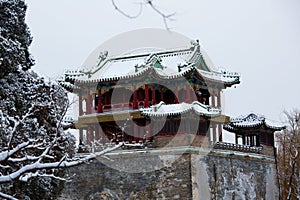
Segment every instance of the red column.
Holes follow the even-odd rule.
[[[190,85],[186,85],[186,102],[189,103],[191,102],[190,87]]]
[[[99,89],[98,92],[98,105],[97,109],[98,107],[97,112],[99,113],[103,113],[102,97],[101,89]]]
[[[160,92],[161,98],[160,102],[161,101],[164,101],[163,94],[163,90],[161,88],[161,94]]]
[[[196,90],[197,90],[195,85],[193,88],[193,101],[197,101]]]
[[[79,116],[82,116],[83,115],[82,102],[82,97],[80,93],[79,96]]]
[[[133,109],[137,109],[138,107],[137,96],[137,92],[136,87],[134,87],[133,100]]]
[[[152,92],[152,104],[155,105],[156,103],[156,93],[155,95],[156,91],[156,90],[154,86],[153,85]]]
[[[149,88],[148,84],[145,84],[145,94],[144,107],[149,107]]]
[[[86,110],[87,114],[91,114],[92,113],[91,110],[91,97],[89,91],[87,92],[86,103]]]

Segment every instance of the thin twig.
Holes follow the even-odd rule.
[[[126,12],[120,9],[115,2],[115,0],[111,0],[112,3],[114,7],[119,13],[128,18],[133,19],[139,17],[141,15],[143,7],[142,3],[138,3],[140,4],[140,8],[137,14],[135,15],[130,15]]]
[[[163,21],[166,29],[169,31],[170,29],[167,22],[168,20],[173,21],[175,20],[172,17],[176,15],[176,12],[170,14],[166,14],[164,13],[160,10],[153,4],[153,0],[146,0],[146,3],[158,14],[163,18]]]
[[[130,19],[133,19],[138,17],[141,15],[143,8],[143,6],[149,5],[152,10],[156,12],[156,13],[162,17],[164,24],[165,28],[169,31],[170,31],[170,28],[168,24],[168,21],[172,21],[176,19],[173,18],[171,18],[177,14],[175,12],[170,14],[165,14],[164,12],[157,8],[157,6],[153,4],[153,0],[144,0],[144,3],[142,2],[137,3],[141,6],[140,7],[139,12],[135,15],[131,15],[121,9],[120,8],[116,3],[115,0],[111,0],[112,3],[114,8],[121,14],[126,17]]]

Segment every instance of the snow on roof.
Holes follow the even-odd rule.
[[[101,67],[101,69],[91,76],[91,79],[101,79],[113,77],[119,77],[136,74],[138,72],[135,72],[135,66],[137,65],[141,65],[145,62],[144,57],[140,57],[136,58],[127,58],[115,60],[109,60],[106,64]]]
[[[276,130],[281,130],[285,128],[285,127],[283,124],[266,119],[263,115],[255,114],[256,113],[252,113],[246,116],[242,116],[235,118],[231,118],[230,123],[231,124],[224,125],[224,129],[228,130],[229,131],[234,131],[239,129],[240,128],[250,128],[264,126]]]
[[[190,48],[185,50],[180,50],[172,52],[161,51],[157,52],[138,54],[132,54],[124,56],[119,57],[111,58],[106,61],[93,73],[91,75],[87,80],[109,80],[114,79],[134,77],[139,75],[151,68],[159,75],[166,78],[171,75],[178,75],[178,68],[177,66],[187,62],[189,60],[191,53]],[[156,67],[155,65],[157,60],[161,67]],[[79,80],[86,80],[86,77],[83,77]]]
[[[165,79],[170,79],[183,76],[190,71],[194,70],[205,79],[215,81],[231,84],[239,83],[240,74],[234,73],[218,72],[200,45],[196,42],[192,42],[190,47],[186,48],[165,50],[157,49],[152,49],[152,52],[147,49],[147,51],[143,51],[142,49],[123,55],[115,57],[109,57],[107,52],[101,54],[98,59],[96,66],[88,67],[84,67],[76,71],[66,71],[65,76],[66,77],[71,80],[75,80],[78,82],[93,82],[126,79],[139,76],[151,70],[159,77]],[[207,67],[205,70],[200,70],[196,64],[201,58]],[[178,69],[180,65],[181,70]]]
[[[216,81],[220,81],[226,83],[239,83],[240,74],[235,72],[223,72],[225,71],[218,72],[210,72],[199,69],[197,69],[199,74],[205,79],[207,80]]]
[[[171,104],[166,105],[162,100],[159,104],[151,106],[148,108],[141,108],[140,110],[143,115],[157,117],[178,115],[193,111],[194,113],[198,115],[212,117],[216,117],[221,115],[221,111],[220,109],[212,108],[210,106],[199,103],[201,102],[195,101],[189,105],[189,103]]]

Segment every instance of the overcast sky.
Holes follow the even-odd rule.
[[[234,88],[225,89],[225,112],[233,117],[254,112],[262,114],[269,118],[277,121],[281,120],[283,110],[300,109],[300,25],[300,0],[251,0],[246,1],[236,0],[219,1],[215,0],[166,0],[162,1],[154,0],[158,7],[166,13],[176,12],[175,20],[167,23],[171,29],[193,39],[199,39],[212,61],[219,67],[241,73],[241,84]],[[37,63],[33,69],[41,75],[55,79],[66,69],[75,69],[81,66],[90,53],[98,46],[110,38],[123,32],[144,28],[165,28],[161,17],[149,8],[145,7],[139,17],[135,19],[129,19],[123,16],[114,9],[110,0],[45,0],[41,1],[35,0],[27,0],[28,7],[27,22],[31,30],[34,39],[31,47],[31,51]],[[115,0],[121,8],[130,14],[135,14],[140,8],[134,3],[140,0]]]

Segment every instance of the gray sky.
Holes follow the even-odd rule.
[[[282,110],[300,109],[300,92],[299,88],[300,70],[300,0],[251,0],[246,1],[236,0],[219,1],[215,0],[170,0],[158,1],[153,1],[166,13],[176,12],[175,20],[167,24],[174,30],[193,39],[199,39],[201,43],[216,66],[241,73],[241,84],[236,87],[225,90],[225,112],[233,117],[252,112],[260,113],[271,119],[279,121],[282,119]],[[41,75],[56,79],[66,69],[78,68],[95,48],[110,38],[123,32],[144,28],[165,28],[161,17],[149,8],[145,7],[141,15],[136,19],[128,19],[114,10],[110,0],[45,0],[41,1],[35,0],[27,0],[28,7],[27,22],[31,30],[34,40],[31,46],[31,52],[35,58],[37,64],[33,69]],[[130,0],[116,0],[120,7],[132,14],[136,13],[140,8]]]

